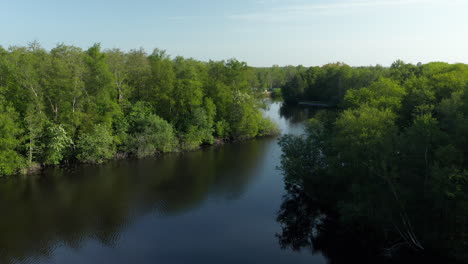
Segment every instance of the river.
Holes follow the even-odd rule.
[[[297,252],[287,249],[281,249],[276,235],[281,229],[276,219],[285,191],[281,172],[277,168],[280,162],[281,150],[277,143],[277,138],[265,138],[205,148],[194,152],[166,155],[162,157],[149,159],[114,161],[101,165],[81,165],[63,168],[49,168],[39,175],[8,178],[0,181],[0,263],[88,263],[311,263],[327,263],[326,258],[321,253],[308,250]],[[303,121],[308,115],[307,110],[280,111],[281,103],[271,103],[265,114],[278,123],[283,133],[300,134],[303,130]]]

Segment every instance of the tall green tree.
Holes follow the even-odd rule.
[[[18,137],[22,133],[22,129],[18,126],[18,115],[12,106],[0,95],[0,176],[9,175],[14,173],[18,171],[24,165],[24,161],[22,157],[18,151],[20,147],[21,142]]]

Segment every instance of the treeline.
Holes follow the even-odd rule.
[[[286,136],[280,141],[283,149],[282,167],[289,185],[306,192],[310,200],[330,215],[337,215],[344,227],[353,228],[355,237],[369,237],[392,250],[404,247],[419,250],[428,250],[467,261],[468,257],[466,250],[468,239],[468,64],[450,64],[438,62],[414,65],[398,61],[386,70],[380,67],[353,68],[343,65],[335,65],[309,69],[294,79],[301,79],[313,72],[320,73],[315,81],[327,80],[326,76],[331,76],[327,85],[309,86],[300,94],[309,100],[324,100],[328,98],[340,98],[343,91],[343,98],[337,111],[321,111],[308,122],[307,132],[303,137]],[[329,87],[327,97],[313,94],[320,87]],[[353,84],[349,81],[358,76],[361,81]]]
[[[261,91],[257,88],[258,81],[255,69],[238,60],[202,62],[181,57],[171,58],[163,51],[156,49],[150,54],[141,49],[126,52],[116,49],[102,51],[100,45],[96,44],[86,50],[61,44],[49,51],[43,49],[37,42],[25,47],[0,48],[0,175],[9,175],[34,165],[53,165],[76,160],[83,162],[99,163],[118,155],[149,156],[158,153],[188,150],[194,149],[204,144],[212,144],[216,139],[237,140],[272,134],[277,132],[276,126],[268,119],[263,118],[260,108]]]
[[[410,64],[406,64],[401,61],[396,61],[391,68],[386,68],[379,65],[366,67],[352,67],[343,63],[338,63],[328,64],[320,67],[316,66],[307,68],[301,67],[292,77],[287,79],[285,83],[281,87],[282,94],[285,101],[289,104],[295,104],[302,101],[318,101],[335,105],[342,101],[347,90],[368,86],[381,77],[390,77],[392,71],[411,70],[405,68],[412,67]]]
[[[281,88],[290,80],[300,72],[306,69],[302,66],[287,66],[281,67],[277,65],[274,65],[271,67],[255,68],[256,73],[258,81],[256,87],[260,88],[264,90],[268,90],[270,91],[276,88]]]

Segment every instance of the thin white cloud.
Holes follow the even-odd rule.
[[[289,11],[303,11],[326,10],[334,10],[340,9],[359,8],[379,7],[394,6],[402,6],[409,5],[427,3],[431,0],[384,0],[364,1],[360,1],[348,1],[338,2],[326,4],[312,4],[296,5],[279,8],[280,10]]]
[[[364,9],[384,7],[400,7],[412,5],[425,4],[436,1],[434,0],[354,0],[346,1],[342,0],[330,3],[296,4],[271,8],[267,10],[251,13],[231,15],[229,18],[235,20],[257,21],[270,22],[280,22],[304,19],[313,15],[323,15],[338,14],[344,12],[354,11],[358,9]]]
[[[204,17],[202,16],[169,16],[171,17],[167,17],[167,19],[172,20],[182,20],[199,19]]]

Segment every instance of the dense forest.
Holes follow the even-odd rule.
[[[150,54],[141,49],[124,52],[117,49],[103,50],[98,43],[86,50],[61,44],[49,51],[44,49],[38,43],[34,42],[25,47],[0,48],[0,176],[13,174],[27,168],[59,164],[76,161],[94,163],[121,156],[143,157],[166,152],[192,150],[204,144],[212,144],[217,140],[238,140],[278,133],[275,124],[262,116],[260,98],[265,91],[259,88],[259,81],[256,70],[237,60],[202,62],[181,57],[171,58],[164,51],[156,49]]]
[[[299,73],[282,87],[283,96],[290,103],[311,100],[335,102],[337,109],[320,110],[308,121],[306,133],[301,136],[284,135],[280,141],[283,151],[281,168],[284,172],[288,194],[285,198],[278,220],[282,223],[283,231],[279,236],[283,246],[295,248],[332,243],[330,236],[360,237],[359,241],[347,244],[360,244],[370,251],[374,249],[385,255],[404,249],[419,251],[426,250],[467,262],[468,233],[468,65],[436,62],[416,65],[396,61],[390,68],[376,67],[364,67],[354,68],[341,64],[333,64],[320,67],[313,67]]]

